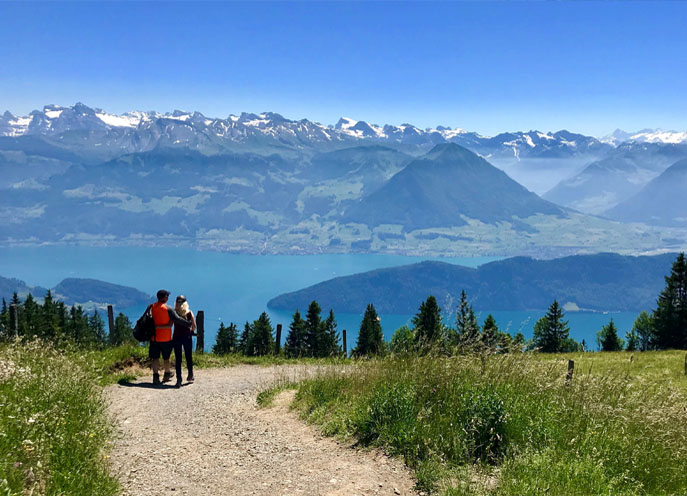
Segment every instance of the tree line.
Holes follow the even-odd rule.
[[[0,339],[7,339],[15,335],[19,338],[26,339],[38,338],[52,342],[58,346],[73,345],[86,348],[103,348],[107,346],[117,346],[128,343],[135,343],[132,333],[131,323],[126,315],[119,313],[114,322],[114,328],[112,332],[106,332],[105,322],[95,308],[90,314],[85,311],[82,306],[68,306],[64,302],[55,300],[48,289],[42,303],[38,303],[32,295],[28,294],[23,302],[15,291],[9,303],[3,298],[0,313]],[[14,323],[10,321],[10,305],[14,305],[17,311],[17,328],[15,333]]]

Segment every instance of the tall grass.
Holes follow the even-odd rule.
[[[321,425],[325,433],[358,438],[362,444],[376,445],[401,456],[415,469],[420,488],[452,494],[644,494],[687,494],[687,431],[684,427],[687,420],[685,395],[673,384],[627,373],[624,367],[598,374],[578,369],[571,385],[565,386],[566,360],[518,355],[489,356],[483,360],[475,356],[394,358],[360,365],[346,372],[330,371],[300,384],[295,404],[306,418]]]
[[[114,432],[106,412],[106,404],[94,374],[44,343],[35,341],[0,346],[0,494],[95,495],[112,495],[118,492],[118,482],[108,474],[107,450]]]

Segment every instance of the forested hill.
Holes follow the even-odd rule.
[[[526,257],[517,257],[485,264],[476,269],[440,262],[428,262],[371,271],[350,276],[336,278],[298,291],[281,295],[269,301],[268,307],[292,311],[307,309],[309,303],[315,299],[324,308],[333,308],[336,312],[361,313],[370,302],[382,313],[413,313],[428,295],[433,294],[443,306],[455,306],[459,300],[461,291],[465,290],[475,309],[494,310],[545,310],[555,298],[562,304],[575,304],[581,309],[600,311],[631,311],[654,308],[657,297],[664,285],[664,276],[669,273],[676,254],[637,257],[612,254],[597,254],[567,257],[551,260],[536,260]]]
[[[134,288],[110,283],[93,279],[68,278],[59,283],[56,287],[51,289],[54,298],[70,305],[80,304],[87,306],[100,306],[106,304],[111,304],[119,308],[125,308],[138,305],[142,305],[152,301],[152,297]],[[0,275],[0,298],[4,298],[9,303],[15,291],[23,300],[30,292],[36,299],[43,299],[48,289],[38,286],[31,286],[20,280],[12,278],[5,278]]]

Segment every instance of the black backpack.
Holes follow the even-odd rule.
[[[138,320],[133,330],[133,336],[140,342],[145,342],[151,340],[155,333],[155,323],[152,314],[152,306],[149,306],[143,314]]]

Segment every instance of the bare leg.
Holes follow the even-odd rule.
[[[153,359],[152,362],[152,368],[154,376],[159,374],[159,358],[157,359]]]
[[[164,362],[165,373],[167,373],[167,374],[171,372],[171,360],[169,359],[165,359]]]

